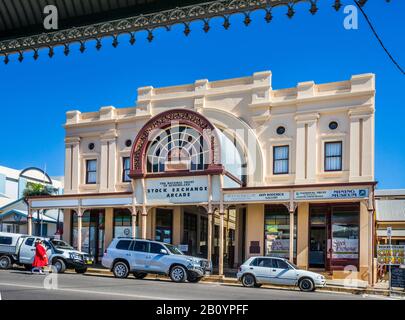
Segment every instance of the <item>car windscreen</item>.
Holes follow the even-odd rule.
[[[74,248],[67,243],[63,241],[52,241],[51,244],[57,248],[65,249],[69,250],[73,250]]]
[[[166,244],[165,245],[169,251],[173,254],[183,255],[183,253],[176,247],[172,245]]]
[[[44,247],[45,245],[46,250],[49,250],[54,248],[51,242],[49,241],[43,241]]]

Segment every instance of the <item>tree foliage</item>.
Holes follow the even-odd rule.
[[[29,182],[23,192],[24,199],[25,198],[26,198],[34,196],[38,196],[45,195],[43,196],[55,194],[57,193],[57,189],[52,187],[52,186],[45,185],[38,183],[33,183]]]

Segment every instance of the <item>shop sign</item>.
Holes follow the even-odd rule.
[[[164,204],[199,203],[208,201],[208,180],[206,176],[200,176],[196,177],[173,178],[155,179],[148,179],[146,182],[146,195],[148,204],[153,204],[155,203]]]
[[[405,245],[378,245],[377,248],[377,260],[379,264],[385,265],[389,265],[391,261],[391,265],[398,265],[405,264]]]
[[[306,200],[329,199],[345,199],[368,198],[368,189],[337,189],[335,190],[327,190],[305,191],[298,191],[294,192],[294,200]]]
[[[289,248],[290,242],[289,244],[289,239],[277,239],[273,236],[271,235],[267,235],[266,238],[266,255],[271,256],[279,257],[283,257],[285,258],[289,257]]]
[[[396,266],[391,268],[391,287],[404,288],[405,290],[405,265],[399,265],[401,266]]]
[[[357,259],[358,257],[358,249],[359,241],[358,239],[338,238],[333,238],[332,241],[332,258],[335,259]]]
[[[233,193],[225,194],[224,197],[224,202],[230,203],[243,202],[243,203],[250,202],[256,202],[277,201],[281,201],[290,200],[290,192],[263,192],[259,193]]]
[[[178,244],[178,249],[182,252],[188,252],[189,249],[188,246],[189,248],[188,244],[180,244],[179,246]]]

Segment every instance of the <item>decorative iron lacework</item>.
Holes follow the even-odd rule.
[[[216,17],[222,17],[224,21],[223,25],[226,30],[230,27],[230,16],[237,13],[245,13],[244,24],[249,25],[251,21],[250,13],[257,10],[265,10],[265,20],[269,23],[272,19],[272,8],[279,6],[287,6],[287,17],[292,18],[295,12],[294,5],[301,2],[306,2],[310,4],[310,12],[314,15],[317,11],[317,0],[218,0],[218,1],[189,6],[123,19],[111,21],[75,28],[15,39],[2,41],[0,43],[0,55],[5,56],[4,61],[6,64],[10,61],[8,55],[15,53],[19,54],[18,60],[22,62],[24,58],[24,51],[33,51],[33,58],[36,60],[39,56],[38,50],[44,48],[48,48],[48,54],[51,58],[54,54],[54,47],[64,45],[64,54],[68,55],[70,51],[69,45],[75,43],[79,43],[82,54],[86,48],[85,43],[90,40],[95,40],[97,50],[101,48],[101,39],[105,37],[112,37],[112,44],[115,48],[119,45],[118,36],[122,34],[130,34],[130,44],[135,44],[135,33],[139,31],[147,31],[149,41],[153,41],[153,31],[158,28],[165,28],[170,31],[170,26],[177,24],[184,24],[185,27],[184,32],[186,36],[190,33],[190,22],[201,19],[204,23],[203,31],[208,32],[210,28],[209,23],[210,19]],[[337,11],[341,6],[341,0],[330,0]],[[361,0],[359,4],[364,5],[367,0]]]

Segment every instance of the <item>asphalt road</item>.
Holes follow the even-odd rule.
[[[54,274],[45,276],[14,269],[15,270],[0,270],[0,291],[1,299],[6,300],[115,300],[224,300],[316,300],[333,300],[384,299],[384,297],[363,296],[343,293],[321,292],[305,293],[292,289],[282,289],[278,290],[265,288],[244,288],[240,286],[212,283],[202,283],[196,284],[186,283],[178,284],[162,280],[137,280],[131,277],[124,280],[106,276],[96,275],[63,274],[59,275]]]

